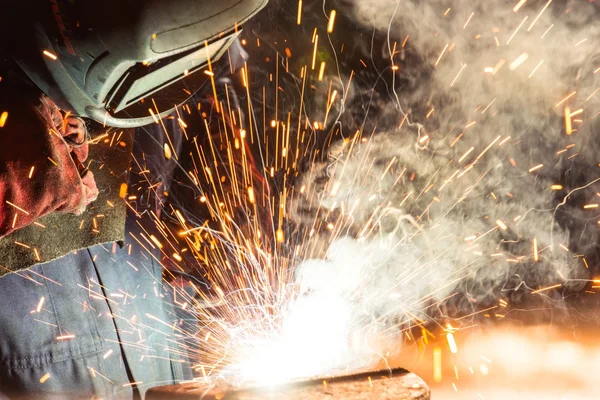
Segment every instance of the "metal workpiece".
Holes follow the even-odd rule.
[[[261,399],[278,400],[310,400],[333,399],[356,400],[362,399],[397,400],[430,400],[430,391],[426,383],[415,374],[403,369],[373,371],[327,378],[318,378],[310,380],[292,382],[270,387],[257,387],[235,388],[215,385],[209,386],[195,382],[153,388],[147,392],[146,399],[151,400],[164,399],[193,400],[257,400]]]

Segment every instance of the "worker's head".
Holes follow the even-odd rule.
[[[60,2],[52,8],[53,1],[35,9],[24,26],[16,13],[11,31],[11,36],[19,38],[7,51],[28,77],[63,109],[80,116],[90,118],[107,126],[120,127],[137,127],[153,123],[156,114],[166,115],[200,89],[211,87],[211,78],[222,70],[216,61],[226,53],[241,31],[240,25],[252,16],[266,4],[268,0],[244,0],[217,2],[206,0],[130,0],[108,0],[100,2]],[[24,7],[26,2],[16,2],[9,8]]]

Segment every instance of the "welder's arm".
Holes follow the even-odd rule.
[[[44,118],[13,108],[0,131],[0,237],[31,224],[38,218],[55,211],[80,214],[88,204],[96,198],[98,193],[93,176],[89,171],[80,178],[81,163],[87,156],[87,144],[73,148],[63,137],[67,131],[61,131],[45,129]],[[44,112],[49,112],[47,107]]]

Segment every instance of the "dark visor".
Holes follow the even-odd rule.
[[[214,63],[221,57],[230,45],[238,36],[241,31],[236,31],[209,43],[176,55],[151,62],[138,63],[129,69],[111,91],[108,96],[106,109],[110,115],[117,118],[144,118],[167,111],[183,103],[197,91],[210,84],[211,74],[208,68],[208,62]]]

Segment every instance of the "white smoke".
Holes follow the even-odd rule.
[[[583,204],[596,203],[593,184],[584,189],[577,189],[597,179],[595,126],[600,108],[600,96],[595,91],[600,85],[598,46],[600,33],[598,5],[588,2],[463,0],[445,1],[356,0],[346,2],[357,22],[389,35],[389,48],[398,50],[389,66],[399,61],[402,42],[423,59],[423,68],[431,69],[431,77],[411,93],[395,92],[388,107],[396,111],[400,124],[405,112],[416,105],[432,110],[429,116],[411,114],[400,128],[378,132],[366,141],[357,136],[331,147],[331,162],[314,166],[300,179],[296,209],[317,209],[319,224],[308,220],[315,250],[327,242],[329,250],[299,265],[296,278],[304,294],[290,305],[290,319],[296,310],[305,318],[304,333],[315,329],[309,315],[344,315],[328,345],[332,355],[343,353],[317,372],[372,363],[385,348],[366,348],[368,335],[393,336],[410,326],[411,321],[427,321],[434,307],[455,292],[465,299],[461,307],[493,301],[518,289],[536,290],[546,285],[565,284],[587,276],[583,257],[597,244],[597,232],[581,227],[598,215],[591,209],[583,209]],[[556,210],[560,201],[561,210],[569,210],[570,221],[559,223]],[[569,107],[572,135],[565,134],[565,106]],[[571,191],[578,194],[579,203],[573,206]],[[584,178],[570,178],[576,168]],[[354,342],[349,338],[359,335],[365,340]],[[388,75],[404,73],[390,69]],[[409,123],[414,117],[423,124]],[[562,184],[563,190],[550,187]]]

